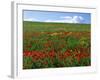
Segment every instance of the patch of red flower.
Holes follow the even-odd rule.
[[[45,58],[46,55],[44,53],[37,51],[32,51],[32,55],[33,61],[36,60],[42,59]]]
[[[52,50],[48,53],[48,57],[53,58],[55,57],[55,52],[56,51]]]
[[[75,56],[78,61],[80,61],[80,59],[85,58],[91,56],[89,54],[85,53],[78,53],[80,54],[76,54]]]
[[[41,52],[37,51],[24,51],[24,54],[23,55],[28,57],[32,57],[33,60],[37,60],[41,59],[45,57],[45,54]]]
[[[24,51],[23,54],[24,56],[31,57],[32,56],[32,52],[30,51]]]
[[[64,56],[65,58],[71,56],[71,52],[72,51],[68,50],[64,53]]]
[[[38,51],[24,51],[23,55],[28,57],[32,57],[32,59],[34,62],[42,59],[48,58],[49,57],[52,61],[55,57],[55,56],[59,57],[60,61],[61,60],[67,59],[66,58],[71,56],[75,58],[79,61],[80,61],[80,59],[88,57],[90,57],[90,54],[81,52],[79,54],[77,50],[76,50],[72,52],[71,50],[67,50],[66,52],[62,54],[63,53],[59,54],[61,53],[57,54],[56,54],[54,50],[51,50],[51,51],[47,53],[48,54]],[[47,64],[47,62],[43,63],[46,64]]]
[[[63,60],[64,59],[70,56],[72,56],[71,52],[72,51],[68,50],[63,54],[59,54],[59,59]]]

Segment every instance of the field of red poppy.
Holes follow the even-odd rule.
[[[90,24],[77,24],[59,23],[53,23],[35,22],[25,22],[24,20],[23,25],[23,69],[33,69],[46,68],[50,68],[67,67],[90,66],[91,64],[91,39]]]

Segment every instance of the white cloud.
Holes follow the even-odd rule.
[[[82,16],[73,16],[73,19],[72,19],[74,23],[79,23],[83,20],[84,20]]]
[[[84,20],[85,19],[81,16],[79,16],[80,20]]]
[[[63,16],[59,18],[61,18],[61,20],[46,20],[43,22],[56,22],[69,23],[79,23],[83,20],[85,19],[81,16]]]
[[[38,19],[32,18],[25,18],[24,21],[40,21]]]
[[[59,18],[66,19],[72,19],[72,17],[70,16],[62,16]]]

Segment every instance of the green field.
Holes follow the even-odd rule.
[[[58,32],[63,31],[67,32],[72,31],[80,31],[78,32],[82,31],[86,31],[90,32],[90,24],[75,24],[61,23],[52,23],[48,22],[50,23],[44,22],[32,22],[24,21],[23,24],[24,28],[23,28],[25,32],[56,32],[57,31]]]
[[[28,69],[45,68],[49,68],[66,67],[84,66],[90,66],[91,64],[91,59],[90,54],[91,56],[91,25],[89,24],[80,24],[62,23],[40,22],[33,22],[23,21],[23,69]]]

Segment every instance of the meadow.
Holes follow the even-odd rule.
[[[23,69],[33,69],[46,68],[50,68],[67,67],[73,67],[90,66],[91,64],[91,25],[89,24],[83,24],[61,23],[43,22],[35,22],[23,21]]]

